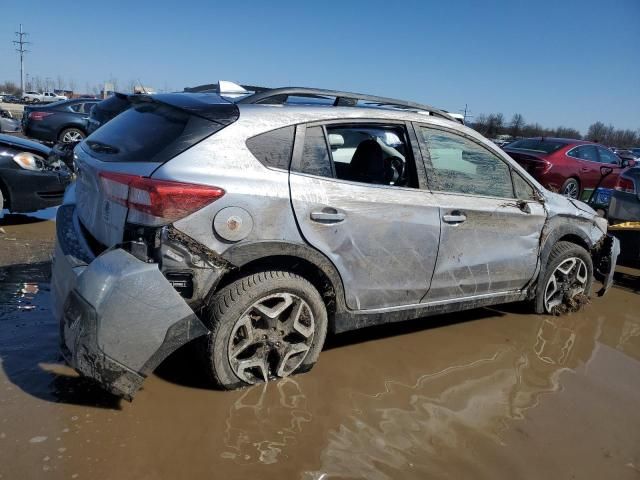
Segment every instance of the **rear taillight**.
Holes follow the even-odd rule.
[[[137,224],[153,226],[165,225],[185,217],[222,197],[225,192],[220,188],[203,185],[161,180],[126,174],[110,172],[101,172],[99,176],[103,191],[109,199],[128,208],[128,221]]]
[[[619,191],[624,192],[631,193],[635,193],[635,186],[633,181],[629,179],[621,177],[619,177],[616,185],[614,188]]]
[[[48,116],[52,115],[53,113],[52,112],[34,111],[29,113],[29,119],[34,121],[38,121],[42,120]]]

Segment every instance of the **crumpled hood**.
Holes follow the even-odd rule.
[[[588,205],[582,201],[570,199],[562,195],[549,191],[545,191],[544,194],[548,209],[551,214],[568,214],[578,216],[585,218],[593,218],[597,216],[597,213]]]

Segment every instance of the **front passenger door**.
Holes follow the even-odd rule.
[[[546,217],[546,213],[533,188],[523,176],[498,155],[471,137],[447,129],[418,125],[417,130],[426,164],[430,187],[439,202],[441,220],[440,247],[430,290],[423,301],[427,302],[512,292],[523,288],[532,279],[537,267],[540,236]]]

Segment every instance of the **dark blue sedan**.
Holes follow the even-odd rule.
[[[26,136],[48,142],[77,142],[83,140],[87,135],[87,121],[90,112],[94,105],[100,101],[96,99],[82,98],[57,102],[46,105],[25,106],[22,122],[23,131]]]

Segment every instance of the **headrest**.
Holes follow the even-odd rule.
[[[344,146],[344,138],[341,134],[333,133],[329,133],[328,138],[329,136],[329,140],[330,146],[333,149]]]

